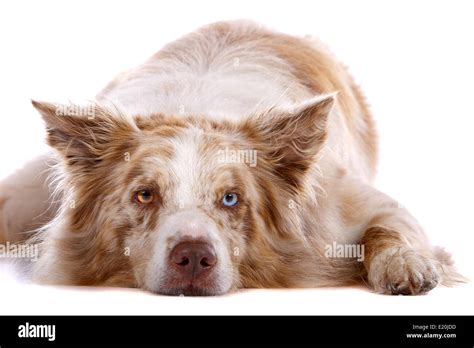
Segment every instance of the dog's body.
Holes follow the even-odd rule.
[[[42,179],[30,188],[23,184],[39,172],[14,174],[3,183],[0,198],[0,228],[5,240],[18,241],[20,232],[45,223],[32,218],[48,209],[46,197],[56,190],[60,205],[49,207],[55,217],[32,238],[42,242],[42,255],[33,270],[33,277],[41,282],[84,285],[139,286],[155,292],[171,294],[219,294],[238,287],[308,287],[340,285],[366,280],[378,292],[394,294],[415,294],[427,292],[440,282],[449,283],[457,277],[445,253],[431,246],[415,219],[395,201],[370,186],[375,174],[377,152],[374,125],[361,93],[345,69],[316,41],[292,37],[270,31],[248,22],[215,23],[168,45],[143,65],[120,75],[99,94],[92,118],[58,114],[57,105],[34,103],[47,123],[49,144],[58,152],[51,160],[56,163],[53,182],[49,190]],[[41,188],[37,200],[30,200],[30,212],[20,214],[10,207],[22,205],[14,193],[19,190],[27,195]],[[365,253],[358,257],[328,253],[332,246],[362,245]],[[238,156],[221,162],[215,158],[225,152],[248,155],[248,151],[255,151],[257,162],[252,165],[237,160]],[[44,157],[33,164],[46,167]]]

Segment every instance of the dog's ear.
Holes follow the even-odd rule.
[[[106,110],[97,105],[93,104],[87,106],[54,104],[44,102],[32,101],[33,106],[37,109],[42,116],[46,124],[47,136],[47,141],[49,145],[59,151],[70,163],[85,162],[95,162],[99,161],[109,154],[110,154],[117,142],[126,140],[134,130],[133,124],[122,117],[113,116]]]
[[[276,107],[255,118],[250,118],[249,121],[256,130],[256,135],[266,146],[266,152],[268,157],[274,164],[276,172],[286,179],[295,182],[298,174],[306,172],[310,165],[314,163],[316,156],[324,145],[327,138],[327,129],[328,119],[335,102],[335,94],[315,97],[293,107]],[[246,128],[250,127],[249,123]]]

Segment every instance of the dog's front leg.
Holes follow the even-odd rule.
[[[439,270],[439,263],[433,255],[431,249],[428,244],[414,243],[405,234],[414,232],[410,230],[413,226],[406,225],[406,229],[394,228],[390,227],[390,224],[380,220],[380,224],[373,224],[365,231],[362,243],[365,245],[366,253],[364,264],[367,271],[367,278],[371,286],[377,291],[382,293],[393,294],[413,295],[420,294],[427,292],[434,288],[440,281]]]
[[[432,289],[441,281],[440,277],[443,266],[436,256],[434,250],[418,223],[405,208],[386,195],[367,185],[356,181],[347,182],[343,190],[338,190],[342,196],[342,220],[353,226],[357,226],[361,237],[360,243],[364,246],[364,265],[368,282],[377,292],[389,294],[419,294],[427,292]]]

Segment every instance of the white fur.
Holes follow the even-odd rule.
[[[156,113],[164,113],[173,115],[188,114],[210,117],[239,119],[252,113],[265,110],[273,105],[302,101],[312,96],[304,86],[297,82],[287,62],[250,42],[237,45],[227,43],[210,32],[205,35],[193,33],[166,46],[162,51],[171,52],[178,52],[179,59],[161,59],[157,56],[140,66],[121,75],[98,95],[97,99],[104,104],[111,103],[123,109],[129,114],[137,114],[144,115]],[[244,23],[235,22],[235,31],[244,31],[250,29]]]

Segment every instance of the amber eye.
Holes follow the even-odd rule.
[[[155,198],[154,193],[150,190],[141,190],[137,192],[136,193],[136,200],[138,203],[146,205],[151,203],[153,202]]]

